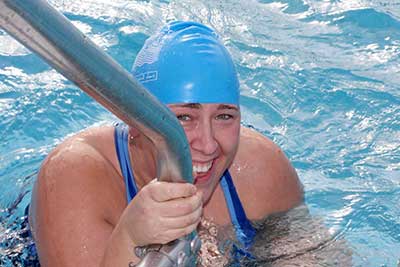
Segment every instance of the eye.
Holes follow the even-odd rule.
[[[180,115],[176,115],[177,119],[180,121],[187,122],[185,121],[190,121],[191,119],[191,117],[187,114],[178,114]]]
[[[228,120],[233,118],[233,116],[229,114],[220,114],[216,116],[216,119],[219,120]]]

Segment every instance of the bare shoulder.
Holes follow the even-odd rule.
[[[124,196],[124,184],[112,161],[112,157],[115,157],[112,127],[103,126],[101,127],[88,129],[68,138],[54,149],[47,157],[43,163],[33,190],[30,211],[30,224],[35,239],[35,243],[43,266],[69,266],[72,259],[82,258],[82,246],[88,255],[80,265],[85,266],[97,266],[104,252],[104,246],[109,238],[111,232],[126,204]]]
[[[285,211],[299,204],[303,199],[303,193],[302,186],[295,170],[281,148],[269,139],[256,131],[242,127],[239,147],[237,155],[231,167],[231,172],[235,177],[235,181],[239,186],[238,190],[246,211],[250,218],[256,219],[261,218],[268,214]]]
[[[112,139],[112,133],[110,127],[101,127],[99,128],[92,128],[79,133],[66,139],[52,151],[49,154],[44,161],[39,172],[32,196],[31,206],[34,214],[45,212],[52,216],[64,216],[65,210],[74,210],[78,213],[80,207],[84,213],[91,206],[95,212],[97,207],[102,207],[106,214],[112,214],[113,207],[105,201],[113,198],[113,192],[120,191],[123,187],[123,183],[118,178],[119,174],[115,167],[109,154],[109,144],[113,145]],[[107,212],[107,207],[109,207],[110,212]],[[118,200],[113,200],[114,204]]]
[[[113,144],[110,142],[111,136],[110,127],[106,126],[104,127],[96,127],[87,129],[68,138],[61,143],[52,151],[51,151],[42,164],[39,176],[51,177],[56,178],[63,174],[68,175],[77,171],[86,170],[88,173],[91,169],[96,172],[98,167],[101,169],[107,165],[107,163],[111,164],[109,155],[109,146]],[[54,175],[55,171],[58,175]]]

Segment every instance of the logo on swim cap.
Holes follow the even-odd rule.
[[[219,40],[217,34],[210,28],[202,24],[194,22],[182,22],[178,21],[167,24],[156,34],[148,39],[138,54],[132,69],[133,75],[154,95],[164,104],[193,103],[222,103],[239,105],[239,83],[234,65],[229,52]]]

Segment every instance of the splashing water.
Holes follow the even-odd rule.
[[[397,1],[383,0],[294,0],[204,1],[53,0],[49,2],[66,15],[74,24],[129,71],[138,51],[147,37],[166,22],[174,19],[199,21],[215,28],[232,54],[240,77],[242,123],[259,131],[281,146],[295,167],[304,186],[308,212],[300,207],[287,214],[272,216],[260,222],[254,252],[260,260],[238,263],[250,266],[284,266],[288,262],[308,261],[316,266],[398,266],[400,246],[400,94],[400,6]],[[0,238],[2,245],[0,262],[2,266],[30,266],[23,263],[32,240],[24,237],[24,210],[30,200],[30,192],[41,162],[49,151],[66,137],[89,126],[111,122],[116,119],[109,113],[5,33],[0,31],[0,131],[1,231]],[[340,264],[334,261],[335,256],[345,260]]]

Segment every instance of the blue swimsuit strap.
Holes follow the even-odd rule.
[[[238,195],[231,176],[228,170],[226,170],[223,175],[220,181],[221,186],[223,190],[227,206],[230,214],[231,220],[235,230],[237,239],[244,245],[245,249],[249,249],[252,244],[256,232],[247,217]]]
[[[121,170],[125,181],[127,197],[127,203],[129,203],[134,197],[138,191],[131,166],[129,152],[128,147],[128,132],[129,132],[128,128],[125,124],[119,123],[115,123],[114,140],[116,149],[116,153],[118,158]]]
[[[230,174],[228,170],[226,170],[221,179],[220,183],[223,190],[227,206],[230,214],[231,220],[235,230],[237,238],[247,250],[251,245],[255,235],[255,230],[252,226],[246,215],[236,190]],[[114,133],[116,150],[122,173],[124,177],[127,190],[127,199],[128,203],[131,201],[138,191],[136,186],[134,177],[131,166],[128,148],[128,127],[124,124],[119,123],[115,125],[115,135]],[[248,254],[244,251],[239,249],[238,253],[245,255]]]

